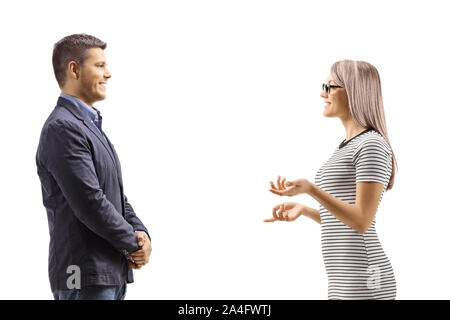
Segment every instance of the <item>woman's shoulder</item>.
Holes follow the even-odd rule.
[[[391,154],[391,150],[389,146],[389,145],[385,139],[377,130],[374,129],[369,131],[365,134],[361,136],[361,137],[357,143],[355,149],[355,153],[356,153],[362,149],[374,149],[383,150],[388,153]]]

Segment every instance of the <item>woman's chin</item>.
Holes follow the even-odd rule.
[[[331,114],[328,110],[324,110],[323,112],[323,116],[326,117],[333,117],[332,112]]]

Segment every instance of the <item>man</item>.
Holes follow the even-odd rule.
[[[133,282],[133,269],[139,269],[149,261],[151,250],[150,237],[146,228],[136,215],[126,196],[124,195],[120,163],[114,147],[101,128],[102,117],[93,104],[106,98],[105,86],[111,75],[107,68],[107,63],[104,53],[107,44],[92,36],[85,34],[73,34],[62,39],[54,45],[52,61],[55,75],[61,91],[57,104],[43,126],[36,156],[37,171],[41,182],[44,206],[46,207],[50,234],[49,257],[49,275],[51,288],[55,299],[124,299],[127,283]]]

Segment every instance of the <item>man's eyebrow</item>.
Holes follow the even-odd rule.
[[[103,64],[107,65],[107,63],[103,61],[100,61],[95,64]]]

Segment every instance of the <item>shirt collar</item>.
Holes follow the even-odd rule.
[[[90,106],[78,98],[75,97],[61,92],[60,96],[67,99],[77,106],[88,118],[88,119],[93,121],[96,122],[98,121],[98,113],[99,111],[93,107]]]

